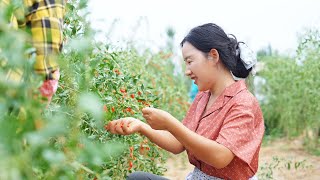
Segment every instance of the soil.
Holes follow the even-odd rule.
[[[306,152],[303,148],[301,140],[276,140],[262,146],[260,153],[259,163],[259,167],[258,176],[259,180],[267,179],[286,180],[296,180],[300,179],[309,180],[320,180],[320,157],[311,154]],[[184,180],[187,175],[193,170],[194,166],[189,163],[185,152],[178,155],[170,155],[166,164],[167,172],[163,175],[167,178],[174,180]]]

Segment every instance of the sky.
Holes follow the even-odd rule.
[[[209,22],[215,23],[223,28],[226,33],[234,34],[238,40],[246,42],[251,49],[255,52],[262,48],[266,47],[270,44],[273,49],[277,49],[281,53],[289,53],[294,52],[298,44],[298,34],[309,28],[315,28],[320,29],[320,0],[160,0],[156,1],[152,0],[90,0],[89,4],[90,20],[94,29],[101,31],[98,37],[99,40],[108,41],[117,46],[121,46],[124,42],[131,40],[144,47],[148,47],[155,50],[165,45],[166,31],[167,27],[172,27],[176,33],[174,44],[175,48],[179,49],[179,43],[191,28]],[[107,40],[106,33],[109,33]]]

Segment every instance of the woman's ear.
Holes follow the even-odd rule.
[[[219,54],[217,50],[215,49],[211,49],[208,55],[208,59],[211,60],[213,60],[216,64],[219,60]]]

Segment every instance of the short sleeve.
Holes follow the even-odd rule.
[[[241,104],[236,104],[232,107],[228,113],[227,117],[225,119],[216,141],[217,142],[223,145],[233,152],[236,156],[245,162],[250,165],[254,156],[259,149],[261,144],[262,137],[261,137],[259,132],[259,128],[256,129],[255,116],[254,110],[255,110],[254,106],[243,103]]]

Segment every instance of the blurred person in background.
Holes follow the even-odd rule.
[[[10,7],[12,10],[12,15],[10,16],[9,25],[14,29],[21,29],[29,33],[31,38],[30,40],[31,46],[35,48],[34,54],[36,54],[34,68],[34,72],[42,76],[43,78],[43,82],[40,88],[39,88],[41,95],[47,99],[47,103],[49,104],[58,87],[58,82],[60,75],[59,66],[57,62],[57,55],[62,51],[63,37],[63,19],[65,11],[65,6],[66,0],[25,0],[21,1],[7,0],[0,1],[0,8],[6,8]],[[23,79],[24,70],[16,68],[8,71],[5,78],[9,81],[20,83]]]
[[[193,102],[195,97],[196,97],[196,96],[198,92],[198,87],[194,82],[193,80],[191,85],[189,94],[191,102]]]

